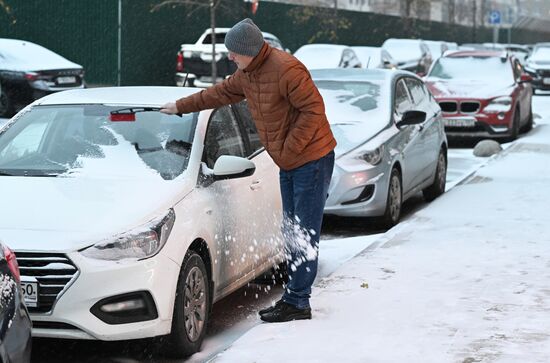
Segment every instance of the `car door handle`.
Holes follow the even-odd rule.
[[[257,190],[261,188],[261,180],[257,180],[253,181],[250,185],[250,189],[254,191],[255,190]]]

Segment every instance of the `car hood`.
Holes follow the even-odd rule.
[[[77,250],[142,225],[167,213],[171,207],[191,190],[189,183],[182,178],[171,181],[153,180],[78,178],[50,177],[19,177],[1,176],[0,181],[0,197],[3,207],[0,211],[0,239],[16,251],[55,251],[64,252]]]
[[[470,98],[486,99],[510,94],[513,88],[513,84],[497,83],[492,83],[483,81],[471,80],[439,80],[427,79],[426,83],[433,95],[437,98],[445,98],[450,97],[465,98],[472,99]]]

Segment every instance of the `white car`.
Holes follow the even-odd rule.
[[[299,60],[310,70],[316,69],[339,68],[361,68],[361,62],[353,50],[349,47],[344,45],[322,44],[308,44],[300,47],[293,55]]]
[[[253,122],[244,104],[180,116],[160,114],[158,107],[167,101],[195,93],[197,89],[169,87],[126,87],[76,90],[54,94],[35,102],[16,115],[0,131],[0,239],[11,245],[16,253],[28,307],[33,321],[33,337],[44,337],[108,340],[123,340],[167,335],[165,348],[173,355],[186,356],[198,350],[204,336],[212,303],[229,294],[282,261],[280,229],[281,211],[277,167],[261,145]]]
[[[356,54],[360,60],[363,67],[369,69],[379,68],[394,69],[397,67],[396,63],[388,52],[380,47],[362,46],[353,46],[352,49]]]

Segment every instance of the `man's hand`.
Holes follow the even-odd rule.
[[[160,112],[173,115],[174,114],[178,114],[178,110],[175,102],[170,102],[168,103],[167,103],[161,107]]]

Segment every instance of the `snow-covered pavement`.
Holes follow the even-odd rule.
[[[533,362],[549,362],[550,351],[550,241],[547,210],[550,203],[550,121],[547,109],[536,107],[549,101],[538,96],[534,100],[535,110],[542,118],[536,118],[537,127],[440,198],[379,238],[364,251],[330,275],[318,282],[313,295],[313,320],[276,324],[260,324],[234,343],[232,347],[216,358],[215,362]]]

